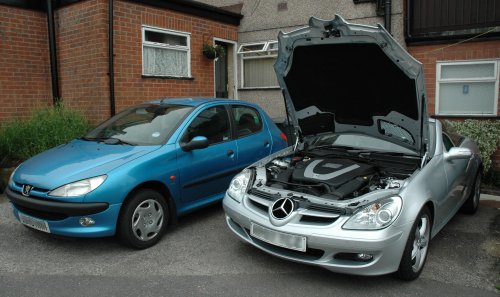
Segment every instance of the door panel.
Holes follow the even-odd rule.
[[[460,206],[464,194],[465,184],[465,180],[464,178],[469,159],[454,159],[456,160],[443,161],[444,172],[446,176],[447,184],[447,194],[441,208],[441,217],[445,218],[446,222],[451,216],[453,216]],[[446,134],[443,134],[443,148],[445,152],[452,148],[454,144]]]
[[[217,144],[203,149],[186,152],[179,148],[178,152],[178,163],[182,164],[179,170],[182,201],[188,203],[215,195],[219,193],[223,193],[227,188],[238,167],[236,154],[237,150],[235,140]]]
[[[228,55],[228,51],[227,44],[216,42],[216,44],[224,48],[224,52],[226,53],[223,57],[219,57],[215,62],[215,74],[216,96],[218,98],[228,98]]]
[[[251,107],[238,105],[232,105],[232,111],[235,127],[237,139],[238,153],[240,167],[243,168],[261,159],[270,154],[272,137],[264,123],[259,111]]]
[[[236,141],[232,139],[232,135],[229,118],[226,108],[222,105],[208,108],[200,112],[192,121],[186,129],[180,141],[177,145],[180,184],[181,188],[181,200],[185,203],[189,203],[215,195],[224,193],[228,186],[231,179],[234,175],[238,168],[238,158]],[[197,136],[203,136],[208,138],[210,144],[207,148],[189,151],[183,151],[180,144],[186,142]]]

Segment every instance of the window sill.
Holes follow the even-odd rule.
[[[261,87],[245,88],[239,88],[238,91],[248,91],[265,90],[280,90],[280,87],[278,86],[274,87]]]
[[[500,119],[500,116],[496,115],[473,115],[475,114],[468,115],[464,114],[462,115],[431,115],[432,118],[440,119],[453,118],[461,118],[465,119],[469,118],[482,119]]]
[[[185,77],[167,76],[163,76],[145,75],[141,75],[141,78],[146,79],[163,79],[180,80],[193,80],[196,78],[192,77]]]

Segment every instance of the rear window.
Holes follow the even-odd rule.
[[[237,135],[240,139],[240,137],[244,137],[248,135],[256,133],[262,130],[263,125],[262,124],[262,120],[259,113],[256,109],[250,107],[244,106],[233,106],[232,109],[234,118],[236,123],[237,131]]]

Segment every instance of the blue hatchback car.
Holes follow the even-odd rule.
[[[179,216],[222,199],[233,176],[252,163],[287,146],[286,138],[262,109],[255,105],[241,101],[214,99],[162,99],[130,108],[107,120],[84,137],[46,151],[22,163],[12,174],[6,193],[13,206],[14,215],[24,225],[44,232],[67,236],[86,237],[101,237],[118,235],[123,242],[134,248],[147,248],[158,242],[169,224]]]

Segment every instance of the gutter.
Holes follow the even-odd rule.
[[[392,10],[391,3],[392,5],[391,0],[385,0],[384,11],[384,26],[386,30],[390,33],[391,33],[391,14]]]
[[[113,0],[109,0],[109,14],[108,19],[109,23],[108,32],[108,62],[109,86],[109,90],[110,110],[111,116],[114,116],[116,112],[115,100],[114,77],[114,56],[113,39],[114,35],[113,28],[113,24],[114,20],[113,15],[113,6],[114,2]]]
[[[57,61],[56,45],[55,36],[54,17],[52,4],[52,0],[46,0],[47,17],[49,46],[50,59],[51,75],[51,79],[53,100],[53,104],[56,105],[60,100],[59,83],[59,79]]]

